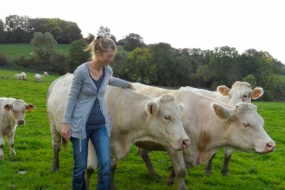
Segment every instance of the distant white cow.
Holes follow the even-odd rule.
[[[15,74],[14,77],[15,78],[19,80],[21,80],[21,74]]]
[[[42,81],[44,77],[44,76],[39,74],[35,74],[35,80],[38,81]]]
[[[26,72],[23,72],[19,75],[21,75],[21,79],[24,80],[28,79],[27,78],[26,74],[24,73]]]
[[[46,72],[42,73],[46,76],[49,76],[48,72]]]
[[[8,140],[8,142],[10,149],[10,155],[12,156],[16,155],[16,153],[14,149],[14,138],[16,130],[16,127],[25,123],[25,114],[26,110],[30,111],[36,108],[33,104],[28,104],[23,101],[23,100],[11,98],[0,98],[0,160],[4,158],[3,148],[4,146],[4,138],[2,137],[6,136]]]
[[[23,72],[19,74],[15,74],[14,77],[19,80],[26,80],[27,77],[25,73]]]

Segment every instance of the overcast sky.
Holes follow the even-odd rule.
[[[176,0],[145,0],[141,1],[135,0],[82,0],[78,1],[70,0],[12,0],[1,0],[1,4],[0,19],[4,20],[6,16],[13,14],[22,15],[26,15],[33,18],[38,17],[59,18],[76,22],[81,29],[84,36],[90,33],[96,34],[99,26],[106,26],[110,28],[112,33],[119,39],[130,33],[136,33],[141,35],[146,43],[168,42],[175,48],[191,48],[212,49],[216,47],[227,45],[237,48],[240,53],[247,49],[253,48],[270,52],[277,59],[285,63],[285,53],[284,49],[285,41],[285,1],[281,0]]]

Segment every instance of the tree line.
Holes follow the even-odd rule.
[[[102,26],[98,30],[97,35],[107,36],[113,39],[119,48],[115,59],[112,65],[115,75],[126,80],[135,81],[153,85],[171,87],[190,86],[214,90],[219,85],[226,85],[229,87],[236,81],[248,81],[253,87],[260,86],[264,88],[265,92],[263,99],[270,101],[276,99],[285,100],[285,83],[279,79],[278,75],[285,75],[285,66],[266,51],[258,51],[254,49],[249,49],[240,54],[234,47],[225,46],[216,48],[212,50],[203,50],[198,48],[188,49],[190,48],[178,49],[174,48],[169,44],[165,43],[149,44],[145,44],[143,38],[138,34],[132,33],[117,41],[116,37],[112,35],[110,29]],[[43,69],[60,73],[73,72],[76,67],[90,58],[90,54],[84,50],[87,46],[94,38],[94,34],[88,34],[88,38],[80,38],[73,41],[70,45],[68,54],[65,54],[56,52],[57,43],[61,42],[50,32],[34,32],[32,38],[31,43],[33,47],[33,58],[28,58],[23,55],[16,57],[11,64],[27,67]],[[0,65],[9,62],[5,55],[0,55]]]
[[[1,18],[0,21],[0,43],[29,43],[33,37],[34,32],[41,32],[43,33],[48,32],[52,34],[55,39],[58,43],[68,44],[74,41],[82,38],[81,30],[75,22],[68,21],[62,20],[58,18],[31,18],[27,16],[11,15],[6,17],[4,22]]]

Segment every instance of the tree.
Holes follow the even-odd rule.
[[[56,72],[60,74],[65,74],[68,70],[68,57],[64,54],[56,52],[56,53],[53,54],[51,58],[50,63],[51,69],[49,70]]]
[[[170,86],[177,87],[183,85],[189,85],[191,81],[191,78],[193,74],[193,71],[191,63],[190,58],[189,56],[185,55],[180,51],[171,47],[170,44],[163,43],[159,43],[157,44],[153,44],[149,46],[149,48],[153,57],[153,61],[156,65],[156,72],[157,80],[153,82],[158,85],[165,86]]]
[[[112,67],[114,71],[114,75],[119,76],[117,77],[122,78],[128,80],[129,80],[127,71],[126,70],[128,57],[128,53],[124,51],[118,51],[115,58],[114,62],[112,63]]]
[[[49,19],[48,18],[47,23],[44,24],[45,31],[51,33],[55,39],[58,39],[56,40],[60,39],[60,35],[62,35],[63,31],[59,24],[58,19]]]
[[[5,25],[2,19],[0,19],[0,33],[3,32],[4,32]]]
[[[175,70],[173,63],[174,51],[170,44],[164,43],[159,43],[157,44],[153,44],[149,46],[150,51],[153,57],[153,61],[156,65],[156,71],[157,81],[155,81],[155,84],[163,86],[170,86],[169,82],[172,78],[172,71]]]
[[[109,36],[111,36],[111,32],[109,28],[108,27],[100,26],[99,31],[98,29],[97,36],[111,37]]]
[[[8,63],[8,60],[5,54],[1,52],[0,53],[0,67],[2,64],[2,66]]]
[[[33,54],[36,59],[37,60],[44,64],[48,64],[52,55],[55,53],[57,44],[56,40],[55,40],[51,34],[47,32],[43,34],[39,32],[35,32],[34,35],[33,39],[31,41],[32,47],[33,45],[33,50],[34,54]]]
[[[253,86],[251,87],[255,87],[256,86],[256,82],[255,77],[251,74],[249,74],[249,75],[243,78],[243,81],[247,82]]]
[[[226,85],[230,85],[229,86],[239,78],[240,78],[240,73],[237,67],[236,68],[237,64],[236,63],[239,56],[238,51],[234,48],[226,46],[223,47],[215,48],[211,56],[210,62],[210,66],[212,78],[213,81],[223,81]]]
[[[90,43],[94,40],[95,36],[93,34],[89,33],[88,34],[88,35],[86,39],[87,42]]]
[[[69,52],[70,59],[69,64],[69,70],[72,72],[81,64],[85,62],[89,59],[90,55],[90,52],[86,51],[83,50],[86,49],[87,45],[87,42],[83,39],[79,40],[77,40],[71,43],[73,44],[70,45]]]
[[[156,67],[154,63],[153,64],[152,56],[148,48],[137,48],[131,52],[128,57],[126,72],[127,72],[129,77],[131,81],[136,81],[148,84],[155,79],[156,75]]]
[[[122,42],[118,42],[118,44],[122,44],[123,41],[124,46],[123,44],[123,46],[126,51],[132,51],[136,48],[143,48],[145,45],[143,41],[143,39],[140,35],[132,33],[128,35],[123,39],[119,41],[121,41]]]

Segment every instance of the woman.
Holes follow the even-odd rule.
[[[110,143],[109,141],[111,128],[105,100],[104,97],[108,84],[114,86],[125,88],[133,88],[129,82],[113,77],[113,73],[112,69],[109,65],[114,59],[116,52],[116,46],[112,39],[98,36],[89,46],[88,50],[91,50],[92,56],[92,61],[81,64],[74,72],[73,79],[64,115],[62,127],[62,135],[67,141],[70,139],[72,143],[73,149],[74,164],[72,182],[72,189],[77,190],[86,189],[84,176],[87,165],[88,141],[90,139],[94,146],[96,151],[99,168],[97,190],[109,190],[111,179]]]

